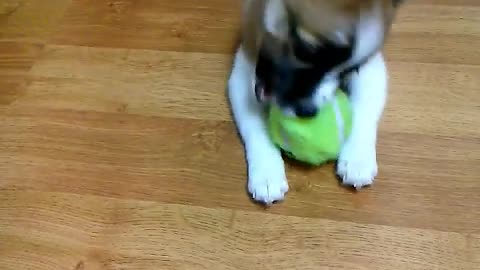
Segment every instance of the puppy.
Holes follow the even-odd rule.
[[[371,184],[377,174],[376,145],[378,123],[381,117],[387,97],[387,73],[381,50],[392,23],[399,0],[244,0],[242,41],[236,53],[232,70],[228,84],[228,94],[234,119],[245,148],[248,171],[248,190],[256,201],[267,204],[283,199],[289,188],[285,172],[284,164],[280,151],[272,144],[267,133],[264,109],[266,105],[274,103],[280,107],[285,114],[301,117],[312,117],[321,109],[323,104],[331,99],[339,85],[349,93],[353,108],[353,123],[351,135],[342,149],[337,165],[337,173],[345,185],[349,185],[358,189]]]

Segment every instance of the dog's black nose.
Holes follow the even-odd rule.
[[[295,115],[296,113],[297,117],[304,118],[309,118],[313,117],[317,114],[318,110],[318,109],[316,106],[312,105],[300,105],[302,106],[297,106],[295,109]]]

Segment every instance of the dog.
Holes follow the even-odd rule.
[[[343,184],[359,189],[372,184],[378,172],[376,152],[377,131],[387,98],[387,71],[382,50],[401,0],[244,0],[242,15],[242,37],[234,58],[233,66],[228,81],[228,95],[234,121],[243,142],[248,171],[248,190],[255,201],[269,205],[283,200],[289,189],[281,152],[270,140],[266,126],[265,109],[269,104],[277,104],[285,114],[308,118],[314,116],[333,96],[339,86],[347,92],[351,101],[353,113],[352,132],[342,148],[337,163],[336,172]]]

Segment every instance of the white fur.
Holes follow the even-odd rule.
[[[257,102],[253,88],[254,72],[254,64],[248,60],[241,46],[236,54],[232,71],[228,84],[229,97],[235,122],[241,137],[244,143],[248,168],[248,189],[255,200],[268,204],[277,201],[283,200],[286,192],[288,191],[288,185],[285,173],[284,162],[280,152],[272,143],[268,135],[262,106]]]
[[[316,104],[320,109],[322,105],[331,100],[334,95],[335,92],[339,85],[339,82],[336,76],[325,76],[325,78],[320,82],[315,90],[313,98],[315,104]]]
[[[333,34],[334,41],[339,44],[342,45],[348,45],[349,42],[347,34],[341,31],[335,31]]]
[[[382,15],[380,10],[380,6],[376,5],[373,9],[366,11],[362,11],[359,18],[359,21],[356,28],[356,36],[358,39],[355,45],[353,56],[350,60],[348,64],[353,64],[357,63],[374,52],[379,49],[378,47],[383,43],[384,33],[384,26],[381,17]]]
[[[285,7],[283,1],[275,0],[267,0],[265,9],[264,24],[266,30],[275,36],[280,38],[285,37],[288,33],[288,27],[287,12]]]
[[[343,147],[338,162],[337,173],[343,180],[343,184],[353,186],[358,189],[364,186],[372,184],[378,170],[376,156],[376,144],[378,124],[384,108],[387,96],[387,72],[383,56],[379,51],[367,63],[362,66],[357,74],[353,74],[351,80],[351,98],[353,113],[352,132],[349,138]]]

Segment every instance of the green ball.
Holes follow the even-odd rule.
[[[302,118],[287,116],[276,106],[269,107],[268,122],[268,128],[272,141],[290,157],[303,162],[313,165],[319,165],[337,159],[344,142],[350,134],[352,123],[352,113],[350,103],[346,94],[342,90],[337,90],[334,98],[322,107],[315,117],[311,118]]]

